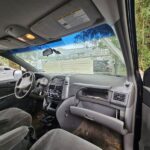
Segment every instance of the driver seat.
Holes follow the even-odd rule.
[[[20,109],[16,108],[7,108],[9,109],[5,109],[1,111],[0,112],[0,135],[1,135],[18,127],[23,126],[31,126],[32,120],[32,119],[31,115],[24,111]]]

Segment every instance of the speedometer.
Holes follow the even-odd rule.
[[[47,78],[44,77],[40,79],[40,84],[45,86],[48,85],[48,81],[49,82]]]

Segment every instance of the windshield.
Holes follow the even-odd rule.
[[[21,58],[35,67],[40,70],[43,70],[49,73],[54,73],[77,74],[96,74],[119,75],[126,75],[126,69],[123,56],[120,47],[118,40],[111,27],[105,24],[81,31],[61,38],[60,40],[39,46],[30,47],[22,49],[13,50],[12,54],[17,56]],[[43,56],[43,51],[48,48],[52,48],[60,52],[60,54],[53,53],[52,55],[47,56]]]

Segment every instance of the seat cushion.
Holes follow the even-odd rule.
[[[17,145],[22,142],[27,135],[29,131],[28,127],[24,126],[20,126],[22,127],[19,127],[4,134],[0,135],[0,150],[11,150]]]
[[[72,114],[70,111],[70,106],[76,106],[77,102],[75,98],[76,97],[71,97],[67,99],[57,108],[56,114],[57,118],[57,119],[61,128],[70,132],[76,131],[75,130],[79,127],[83,120],[83,119],[77,116]]]
[[[60,129],[55,129],[53,130],[52,130],[47,133],[42,137],[32,146],[30,150],[101,150],[100,148],[83,139],[64,130]]]
[[[32,119],[31,115],[24,111],[20,109],[16,108],[10,108],[0,111],[0,135],[9,131],[18,127],[23,126],[31,126],[32,120]]]

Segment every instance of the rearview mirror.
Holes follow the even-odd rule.
[[[48,56],[54,53],[57,54],[61,54],[61,52],[57,50],[50,48],[43,51],[43,56]]]
[[[43,51],[43,56],[48,56],[52,54],[53,54],[53,50],[51,49],[47,49]]]

